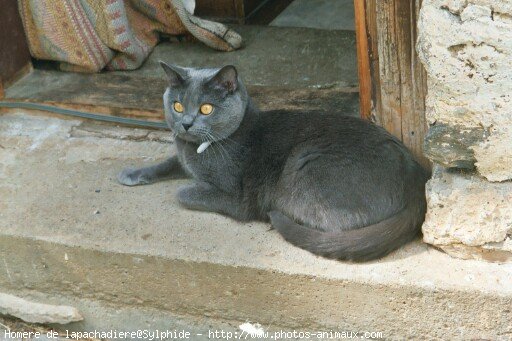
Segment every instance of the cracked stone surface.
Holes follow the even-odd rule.
[[[480,142],[489,136],[489,129],[480,127],[469,129],[466,126],[445,124],[440,122],[431,126],[425,138],[424,145],[424,152],[427,157],[446,167],[453,168],[473,169],[476,161],[473,149],[471,147]]]
[[[506,0],[428,0],[423,2],[419,22],[419,35],[417,49],[428,74],[427,118],[430,123],[434,123],[454,126],[459,130],[489,130],[490,135],[472,141],[464,146],[464,150],[459,150],[454,143],[453,148],[454,152],[464,159],[468,153],[473,155],[478,172],[490,181],[504,181],[512,179],[512,130],[508,127],[512,126],[512,3]],[[427,153],[433,161],[449,166],[442,157],[436,156],[441,154],[434,143],[426,146]],[[453,146],[448,144],[444,149],[449,149]]]

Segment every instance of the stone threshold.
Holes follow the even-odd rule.
[[[0,116],[0,288],[13,294],[27,290],[43,293],[52,297],[62,296],[79,298],[136,309],[155,309],[179,315],[186,315],[230,321],[254,321],[266,327],[276,325],[298,329],[330,329],[383,332],[386,338],[505,339],[509,335],[512,265],[455,259],[417,240],[379,261],[355,264],[323,259],[288,244],[265,223],[242,224],[216,214],[187,211],[178,206],[174,196],[178,187],[187,181],[173,181],[138,187],[125,187],[116,183],[115,174],[125,166],[156,162],[173,152],[173,142],[145,131],[82,123],[78,121],[44,117],[18,112]],[[93,318],[84,313],[85,320]]]

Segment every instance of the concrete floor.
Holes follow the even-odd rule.
[[[271,22],[270,26],[312,28],[328,30],[355,30],[354,7],[353,0],[294,0],[290,5]]]
[[[345,113],[359,115],[357,65],[354,32],[344,31],[331,31],[303,28],[288,28],[261,26],[239,26],[235,28],[244,36],[245,45],[243,49],[229,53],[216,51],[197,42],[171,43],[163,43],[157,46],[141,68],[133,71],[86,74],[66,73],[53,70],[37,70],[6,89],[6,97],[15,100],[28,100],[38,102],[71,103],[113,108],[113,112],[129,108],[133,114],[140,110],[161,111],[161,96],[166,84],[165,75],[159,64],[160,60],[183,66],[194,67],[218,67],[231,64],[236,66],[243,81],[262,109],[267,110],[285,109],[300,110],[323,110],[327,111],[343,109]],[[353,99],[350,103],[345,101],[348,96]],[[139,118],[146,118],[143,113]]]
[[[158,62],[162,61],[186,67],[219,67],[230,64],[236,66],[245,84],[251,86],[309,88],[357,88],[358,83],[356,44],[355,33],[347,31],[328,31],[304,28],[232,25],[233,29],[242,35],[245,46],[239,50],[231,52],[217,51],[195,41],[176,43],[164,42],[156,46],[144,64],[138,70],[108,72],[99,75],[120,75],[145,79],[166,77]],[[8,97],[26,89],[19,89],[19,82],[6,89]]]
[[[187,181],[170,181],[142,187],[123,187],[115,181],[115,174],[125,166],[153,163],[173,153],[173,144],[167,133],[136,130],[18,113],[0,116],[0,265],[0,290],[14,294],[28,290],[54,295],[79,297],[108,304],[160,310],[179,315],[206,316],[220,320],[255,321],[267,326],[279,324],[291,328],[330,328],[381,331],[390,339],[400,338],[503,339],[511,330],[509,304],[512,298],[512,266],[454,259],[418,241],[408,245],[382,260],[363,264],[353,264],[323,259],[288,244],[265,223],[242,224],[216,214],[187,211],[178,206],[174,196],[178,187]],[[86,314],[87,321],[94,321],[94,317]]]
[[[161,77],[162,73],[158,60],[160,60],[179,65],[193,67],[217,67],[229,64],[236,65],[246,85],[277,86],[289,86],[298,88],[357,87],[358,83],[356,47],[354,32],[327,31],[303,28],[293,28],[257,26],[235,26],[234,29],[241,34],[244,39],[244,49],[228,53],[216,51],[203,45],[192,42],[177,44],[159,44],[140,70],[126,72],[131,75],[138,74],[145,77]]]

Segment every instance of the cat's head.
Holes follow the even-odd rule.
[[[163,96],[166,120],[169,126],[179,138],[192,142],[201,143],[207,141],[217,141],[228,137],[238,128],[244,116],[248,101],[248,96],[245,88],[239,79],[235,66],[228,66],[218,69],[204,69],[184,68],[160,62],[168,78],[168,86]]]

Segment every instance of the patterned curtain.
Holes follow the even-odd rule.
[[[19,9],[32,56],[38,59],[60,61],[62,71],[97,72],[103,70],[129,70],[138,68],[143,62],[158,42],[160,32],[173,35],[190,34],[210,47],[224,51],[235,50],[241,46],[242,40],[238,34],[221,24],[201,19],[192,15],[194,1],[188,0],[22,0],[18,0]]]

